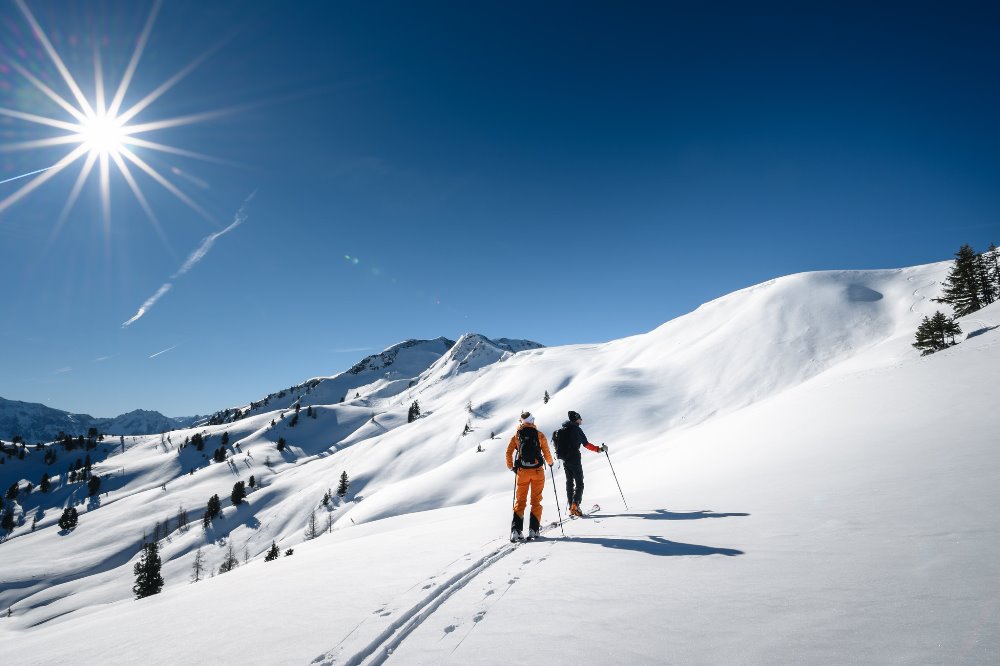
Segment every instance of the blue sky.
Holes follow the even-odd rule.
[[[5,323],[0,331],[0,395],[105,417],[140,407],[175,415],[202,413],[245,402],[312,376],[335,374],[362,357],[403,339],[479,333],[532,339],[550,345],[604,341],[650,330],[712,298],[776,276],[807,270],[898,267],[948,259],[963,242],[981,249],[1000,238],[999,14],[994,3],[730,3],[172,2],[160,7],[123,105],[126,109],[206,53],[206,57],[134,118],[143,123],[219,110],[227,113],[142,135],[149,140],[218,158],[217,162],[137,147],[133,152],[207,214],[201,215],[136,167],[132,172],[159,224],[158,232],[113,164],[109,172],[110,222],[105,222],[95,173],[62,224],[57,224],[83,160],[0,212]],[[154,4],[139,2],[31,2],[27,6],[90,100],[95,94],[95,43],[109,93],[121,78]],[[14,62],[69,100],[73,96],[15,2],[0,8],[0,108],[73,120],[10,63]],[[0,180],[55,164],[72,145],[0,151]],[[9,115],[0,119],[0,147],[66,133]],[[182,276],[176,273],[207,237],[226,229],[251,192],[244,223],[217,238],[207,255]],[[167,282],[172,288],[129,327],[121,326]],[[31,179],[0,184],[1,202]]]

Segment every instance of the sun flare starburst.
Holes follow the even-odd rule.
[[[105,113],[87,119],[79,125],[79,136],[82,143],[87,149],[89,153],[120,155],[125,146],[128,135],[128,128],[120,119]]]
[[[109,103],[105,96],[104,75],[99,49],[94,46],[94,96],[87,97],[24,0],[14,0],[31,28],[31,34],[44,50],[70,94],[61,94],[34,74],[15,58],[7,57],[6,63],[40,93],[60,107],[67,117],[55,118],[19,109],[0,106],[0,115],[63,132],[44,138],[0,145],[0,152],[25,151],[66,145],[69,151],[53,165],[2,181],[8,182],[29,176],[35,177],[0,201],[0,215],[62,171],[82,160],[82,165],[55,228],[62,225],[96,167],[99,182],[102,213],[106,232],[110,227],[110,179],[112,163],[156,229],[162,234],[156,217],[133,172],[133,168],[155,182],[204,218],[217,223],[212,216],[145,160],[136,148],[215,162],[221,161],[209,156],[136,136],[202,121],[224,115],[227,111],[216,111],[139,123],[135,119],[203,62],[214,49],[210,49],[129,107],[123,106],[163,0],[155,0],[119,83]]]

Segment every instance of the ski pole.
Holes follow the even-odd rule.
[[[512,512],[514,511],[514,507],[516,507],[517,482],[517,475],[518,469],[515,463],[514,474],[514,490],[512,498]]]
[[[561,512],[560,506],[558,500],[558,493],[556,487],[554,476],[553,466],[550,464],[550,474],[552,479],[552,483],[554,495],[556,500],[557,510],[559,517],[559,523],[561,532],[564,538],[565,534],[562,521]]]
[[[611,463],[609,453],[605,447],[605,452],[612,472],[616,481],[616,486],[617,484],[625,506],[626,510],[630,510],[628,508],[627,502],[624,497],[620,484],[618,481],[617,476],[613,467],[613,464]]]

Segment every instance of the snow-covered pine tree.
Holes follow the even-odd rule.
[[[337,495],[342,499],[347,495],[350,484],[350,482],[346,471],[343,471],[341,475],[337,491]]]
[[[267,552],[265,556],[265,562],[272,561],[276,559],[280,556],[280,552],[274,541],[272,541],[272,546]]]

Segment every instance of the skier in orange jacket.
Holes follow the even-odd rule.
[[[531,494],[531,506],[528,539],[538,538],[541,523],[542,507],[541,500],[545,481],[544,464],[553,465],[553,461],[546,438],[535,426],[533,416],[525,410],[521,415],[517,431],[510,441],[506,451],[506,463],[508,468],[516,473],[516,485],[512,524],[511,541],[520,541],[523,537],[524,511],[526,507],[529,490]],[[517,451],[517,458],[513,457]]]

